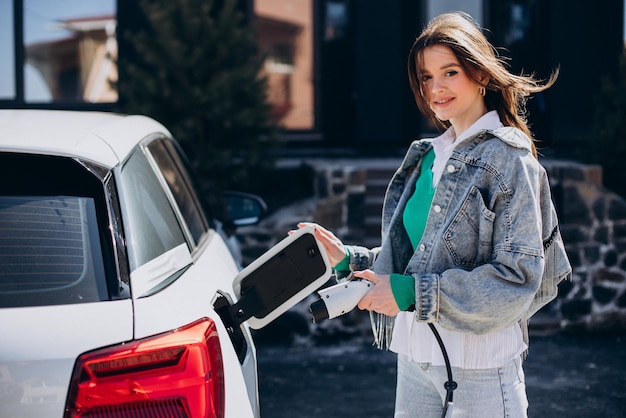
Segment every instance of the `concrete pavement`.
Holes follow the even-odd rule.
[[[392,418],[395,392],[395,354],[378,351],[366,342],[344,342],[336,345],[310,347],[305,345],[273,346],[262,344],[258,346],[260,388],[261,418],[312,418],[351,417]],[[526,378],[530,417],[607,418],[626,417],[626,331],[607,335],[579,334],[566,334],[532,335],[529,356],[525,363]]]

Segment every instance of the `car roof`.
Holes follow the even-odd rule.
[[[74,157],[95,162],[109,169],[119,164],[142,139],[154,133],[161,133],[171,136],[168,130],[162,125],[149,117],[136,115],[125,115],[113,113],[88,111],[42,110],[24,109],[26,110],[0,110],[0,151],[9,151]]]

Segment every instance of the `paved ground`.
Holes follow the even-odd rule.
[[[314,347],[273,347],[262,345],[258,347],[260,388],[261,418],[340,418],[349,417],[388,418],[393,416],[395,376],[395,357],[393,353],[379,351],[364,343],[345,343],[340,346]],[[580,335],[531,336],[531,353],[525,363],[530,417],[607,418],[626,417],[626,332],[621,335],[600,336]]]

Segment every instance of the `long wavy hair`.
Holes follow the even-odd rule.
[[[422,53],[425,48],[439,44],[450,48],[471,80],[478,85],[485,88],[485,104],[488,110],[496,110],[504,126],[513,126],[524,132],[531,140],[533,156],[537,156],[534,138],[527,124],[526,101],[531,94],[543,91],[553,85],[557,78],[559,70],[555,69],[547,80],[539,80],[533,75],[515,75],[508,70],[506,62],[484,35],[480,27],[472,17],[462,12],[440,14],[429,23],[412,45],[407,62],[409,80],[416,102],[421,112],[437,126],[445,128],[450,126],[449,122],[439,120],[432,111],[422,89]]]

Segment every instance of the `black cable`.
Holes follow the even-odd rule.
[[[436,339],[439,345],[442,352],[444,358],[447,375],[448,380],[444,383],[444,387],[446,391],[446,396],[445,400],[442,414],[442,418],[445,418],[448,411],[449,405],[453,403],[453,392],[457,387],[457,383],[453,381],[452,371],[448,355],[445,347],[440,335],[432,323],[428,323],[428,324]]]

